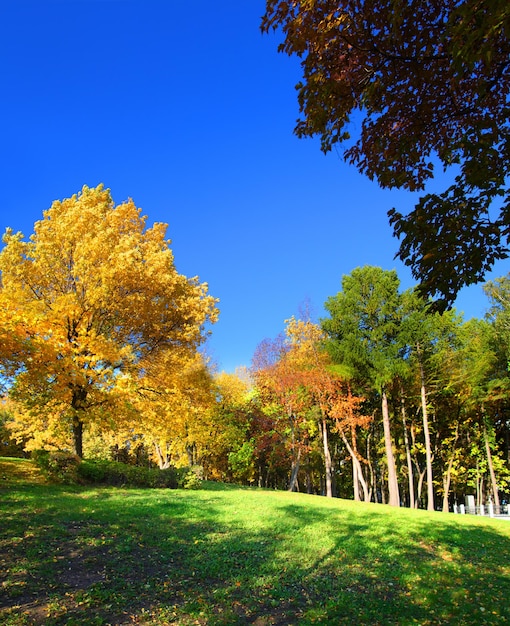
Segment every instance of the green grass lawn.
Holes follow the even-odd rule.
[[[27,460],[0,460],[0,623],[13,625],[36,624],[209,624],[252,624],[258,626],[302,624],[510,624],[510,521],[400,509],[304,495],[208,484],[200,491],[71,487],[44,484]]]

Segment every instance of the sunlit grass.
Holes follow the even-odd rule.
[[[7,624],[254,624],[258,626],[301,624],[503,624],[509,622],[510,562],[510,522],[484,518],[407,510],[290,493],[209,485],[201,491],[103,489],[19,483],[8,480],[0,491],[1,509],[0,577],[2,586],[0,622]]]

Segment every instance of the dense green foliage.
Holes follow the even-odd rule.
[[[49,480],[55,483],[70,484],[98,484],[123,487],[154,488],[182,488],[193,489],[200,488],[202,473],[200,468],[179,467],[181,468],[169,467],[161,470],[154,467],[144,467],[105,459],[87,460],[81,460],[75,455],[63,452],[52,452],[41,450],[32,453],[32,457],[36,465]]]

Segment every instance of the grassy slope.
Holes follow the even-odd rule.
[[[50,486],[12,478],[11,468],[31,467],[27,460],[0,463],[0,476],[7,476],[0,484],[0,624],[253,624],[257,626],[301,624],[505,624],[510,620],[510,521],[417,511],[295,494],[209,485],[203,491],[131,490]]]

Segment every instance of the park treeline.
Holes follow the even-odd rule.
[[[149,226],[132,201],[115,206],[109,191],[100,186],[51,205],[27,242],[21,233],[6,232],[0,259],[0,330],[1,434],[3,454],[35,454],[39,462],[64,466],[89,480],[103,480],[145,486],[195,486],[202,478],[406,506],[448,510],[471,494],[479,504],[503,505],[509,490],[509,398],[510,280],[507,276],[486,284],[487,316],[466,321],[453,310],[439,312],[418,288],[401,291],[398,273],[367,265],[342,278],[341,290],[325,302],[323,319],[313,320],[305,313],[282,322],[282,335],[260,341],[250,368],[218,373],[201,348],[218,315],[217,300],[208,294],[207,284],[177,273],[164,224]],[[157,471],[142,479],[142,470],[105,468],[110,462]],[[160,470],[184,471],[166,484]]]
[[[509,382],[508,369],[510,282],[507,277],[485,284],[488,312],[485,319],[465,320],[453,310],[440,313],[414,289],[401,292],[397,273],[366,265],[343,277],[341,292],[325,301],[326,316],[317,323],[307,319],[289,319],[282,336],[261,342],[255,354],[244,396],[225,391],[216,407],[217,441],[231,432],[240,438],[224,457],[224,468],[216,467],[224,478],[256,483],[261,486],[301,490],[313,493],[422,508],[452,510],[454,503],[462,503],[467,494],[475,496],[477,504],[492,502],[496,507],[505,504],[509,472]],[[225,389],[235,383],[224,375],[218,379]]]

